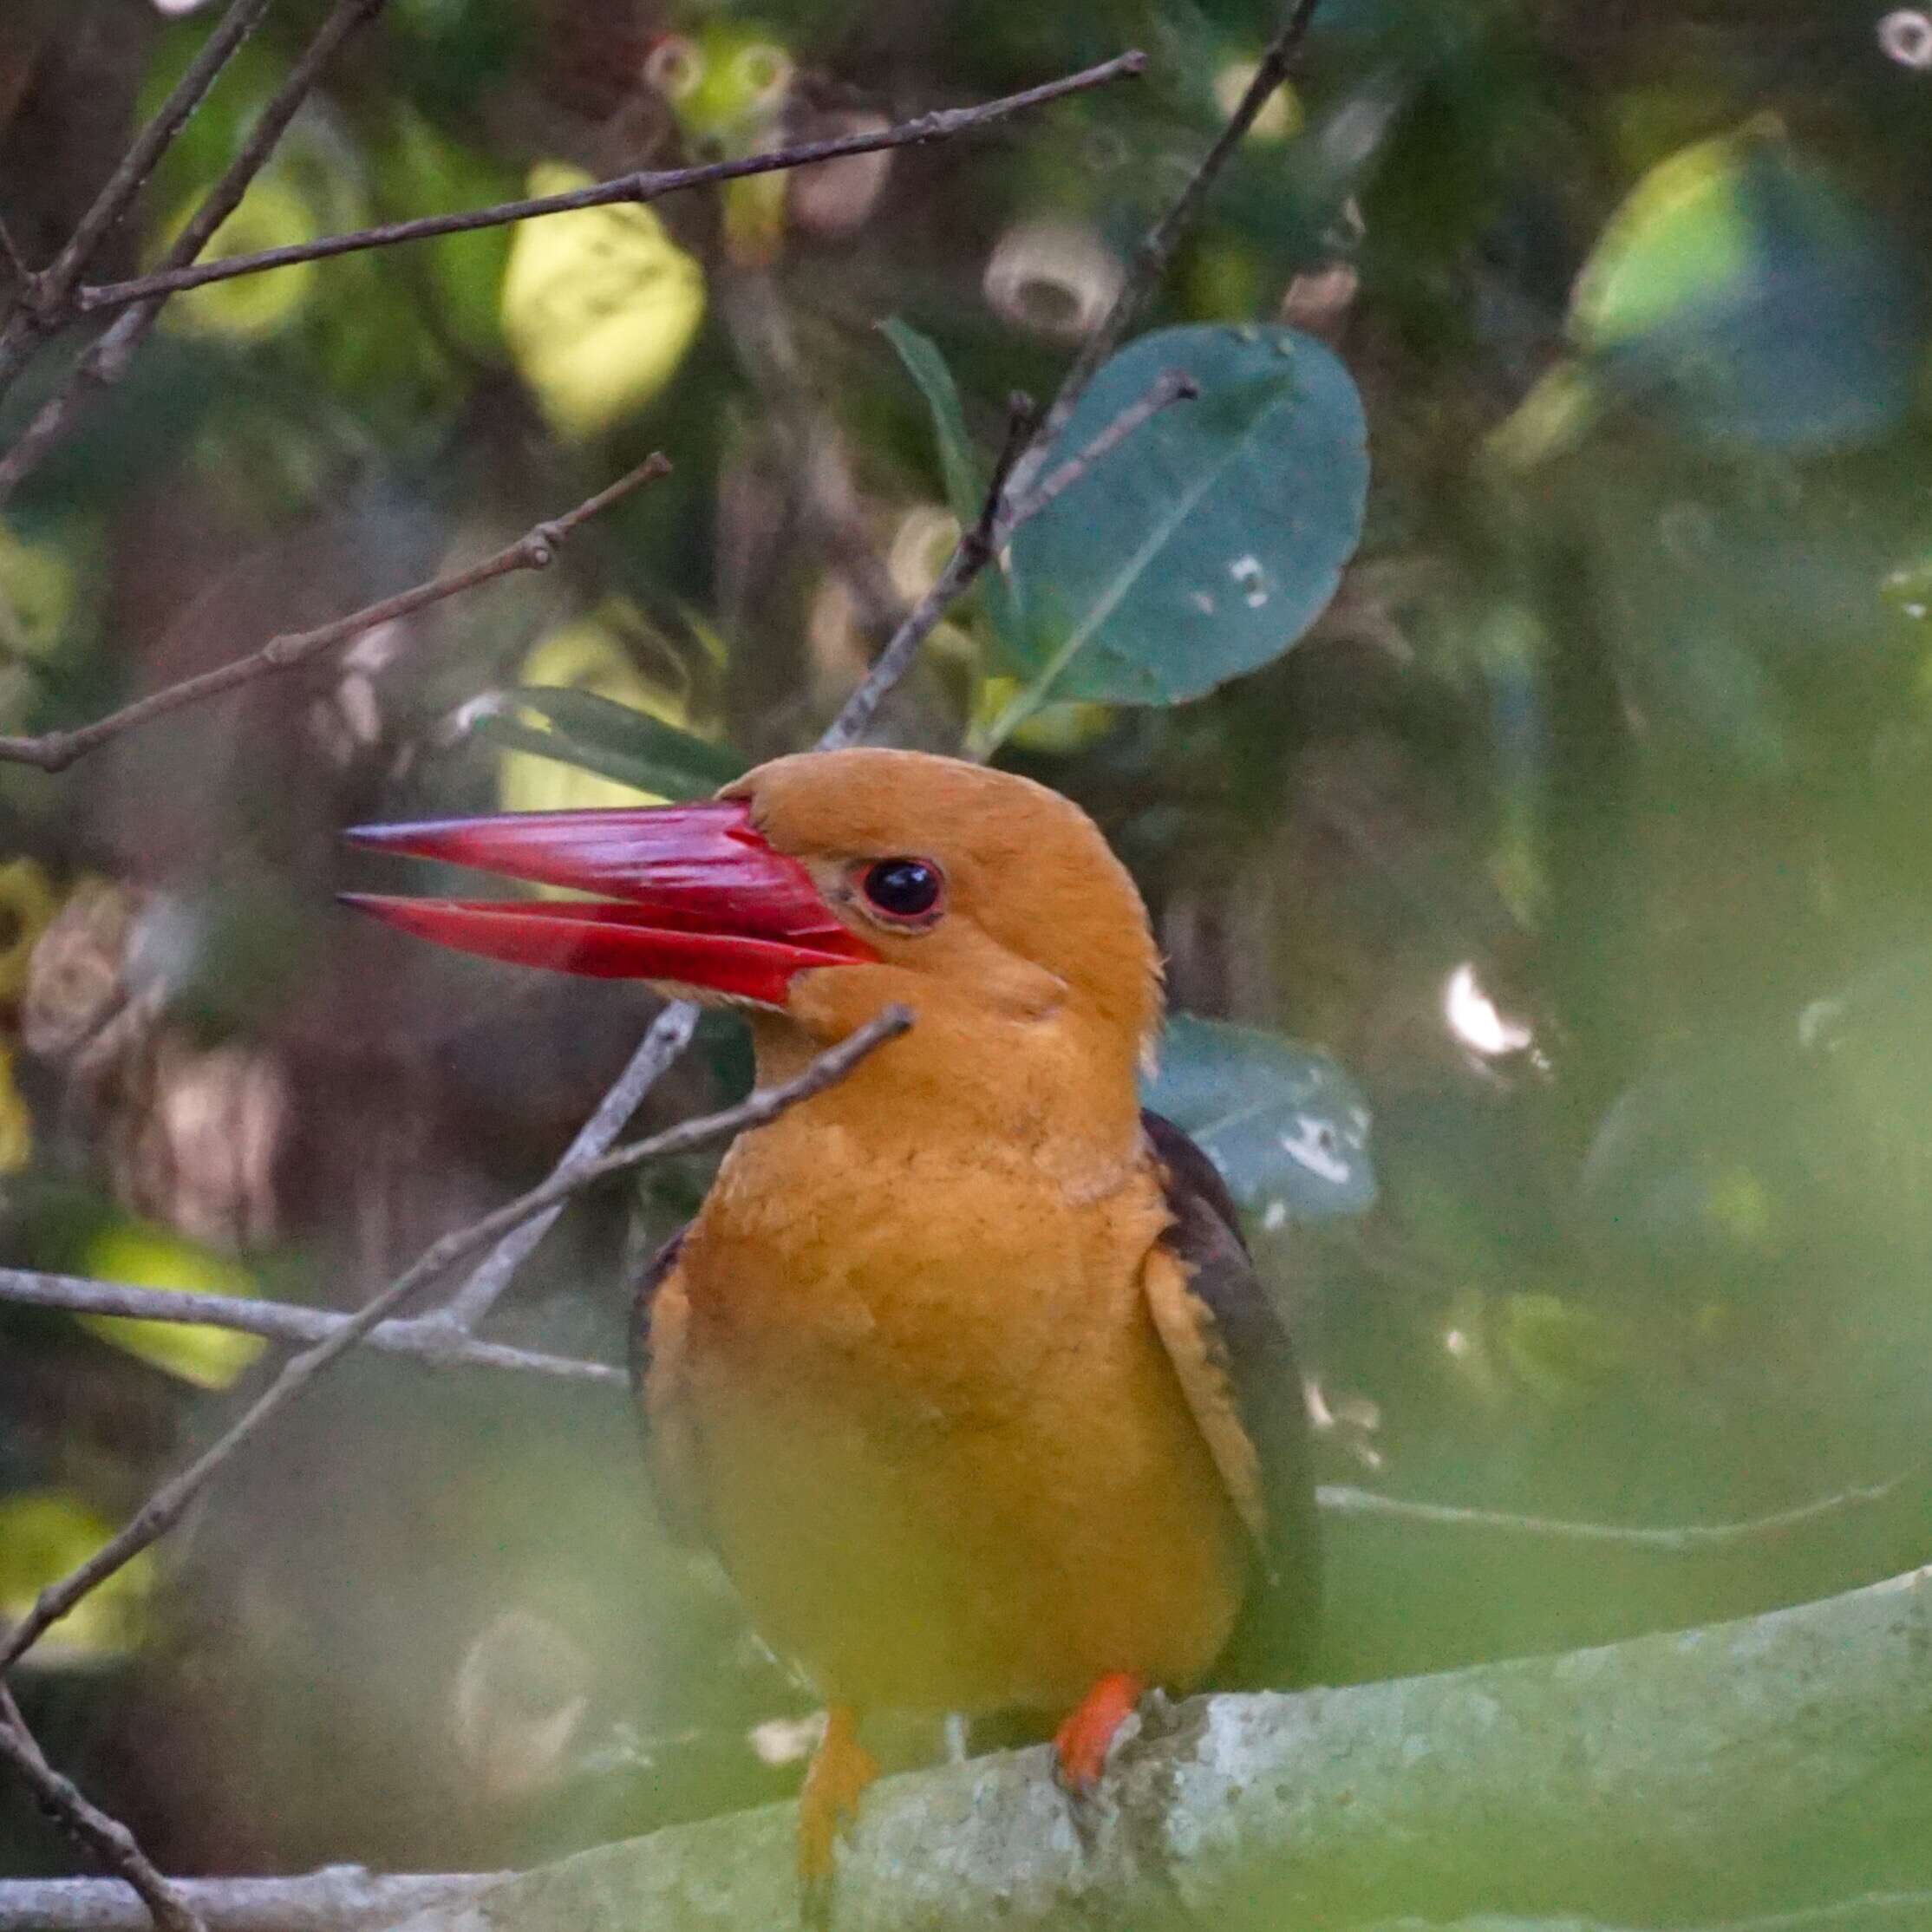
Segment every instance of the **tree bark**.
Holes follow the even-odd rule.
[[[1751,1619],[1569,1654],[1335,1690],[1196,1699],[1159,1714],[1121,1753],[1094,1818],[1078,1824],[1038,1749],[889,1780],[871,1793],[840,1867],[836,1925],[852,1932],[1206,1922],[1315,1928],[1417,1913],[1437,1918],[1483,1911],[1690,1920],[1766,1909],[1798,1875],[1815,1885],[1841,1861],[1932,1863],[1932,1566],[1850,1594]],[[790,1807],[772,1807],[592,1850],[408,1918],[402,1932],[722,1932],[795,1923]],[[1902,1882],[1896,1869],[1846,1879],[1840,1892]]]

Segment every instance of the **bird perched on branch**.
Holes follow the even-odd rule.
[[[717,1552],[763,1637],[800,1667],[830,1707],[800,1805],[800,1865],[808,1899],[823,1898],[838,1837],[876,1770],[857,1733],[866,1709],[1063,1715],[1054,1745],[1062,1784],[1090,1795],[1115,1735],[1145,1688],[1288,1683],[1302,1674],[1315,1627],[1318,1566],[1300,1380],[1211,1164],[1176,1127],[1139,1108],[1135,1078],[1159,1022],[1159,963],[1139,892],[1089,819],[1061,796],[1021,778],[919,753],[860,749],[779,759],[702,804],[373,827],[358,843],[591,892],[595,899],[443,902],[359,896],[355,902],[409,931],[492,957],[604,976],[632,976],[747,1012],[762,1084],[784,1080],[895,1002],[916,1021],[844,1079],[735,1142],[696,1218],[656,1257],[636,1296],[634,1355],[656,1489],[671,1526]]]

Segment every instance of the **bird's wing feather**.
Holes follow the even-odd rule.
[[[1301,1680],[1309,1668],[1319,1615],[1320,1560],[1302,1383],[1286,1330],[1267,1298],[1238,1230],[1234,1203],[1209,1158],[1173,1123],[1149,1112],[1142,1117],[1172,1219],[1144,1270],[1149,1309],[1230,1498],[1254,1537],[1256,1571],[1239,1623],[1214,1674],[1217,1685],[1282,1685]]]
[[[634,1292],[630,1335],[630,1364],[632,1382],[647,1432],[648,1458],[660,1512],[667,1528],[679,1541],[702,1544],[705,1539],[689,1416],[683,1398],[689,1299],[678,1260],[687,1230],[681,1230],[658,1250],[643,1270]]]

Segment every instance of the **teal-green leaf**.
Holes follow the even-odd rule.
[[[1328,1055],[1271,1032],[1176,1014],[1170,1018],[1160,1049],[1159,1074],[1144,1087],[1145,1102],[1188,1132],[1213,1160],[1243,1211],[1271,1231],[1291,1220],[1315,1221],[1362,1213],[1376,1198],[1376,1182],[1368,1145],[1369,1114],[1366,1098],[1351,1077]]]
[[[483,715],[473,727],[477,735],[506,749],[528,753],[577,767],[661,796],[681,799],[706,795],[744,773],[747,764],[732,751],[676,728],[646,713],[587,691],[565,687],[520,687],[504,694],[506,710]],[[532,712],[550,728],[532,727],[516,714]]]
[[[881,325],[886,336],[924,396],[931,414],[948,503],[962,529],[968,528],[979,514],[983,490],[967,430],[957,386],[940,351],[928,337],[896,317]]]
[[[1197,400],[1174,404],[1139,428],[1015,533],[1009,555],[1016,616],[1004,639],[1015,670],[1041,699],[1165,705],[1195,697],[1281,655],[1299,639],[1327,604],[1360,538],[1368,474],[1365,421],[1357,391],[1344,366],[1322,343],[1289,329],[1191,326],[1157,331],[1132,343],[1101,369],[1046,458],[1042,473],[1081,450],[1169,370],[1185,371],[1199,388]]]

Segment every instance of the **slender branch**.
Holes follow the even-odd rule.
[[[529,1218],[597,1181],[648,1161],[702,1147],[764,1122],[840,1079],[870,1052],[911,1027],[911,1015],[893,1005],[814,1061],[795,1080],[755,1093],[734,1107],[684,1123],[552,1177],[473,1224],[441,1237],[394,1282],[316,1346],[288,1361],[270,1387],[206,1452],[153,1493],[128,1523],[85,1563],[41,1592],[31,1609],[0,1646],[0,1672],[9,1668],[49,1627],[172,1526],[228,1459],[302,1393],[308,1383],[355,1347],[419,1289]]]
[[[258,118],[243,147],[161,258],[164,271],[191,264],[239,203],[251,181],[267,161],[338,46],[384,5],[387,0],[339,0]],[[87,395],[118,383],[159,315],[165,297],[156,297],[131,305],[79,358],[68,377],[0,461],[0,509],[63,433],[72,414]]]
[[[1923,1478],[1922,1469],[1909,1469],[1871,1485],[1858,1485],[1762,1517],[1723,1524],[1670,1526],[1633,1526],[1553,1518],[1402,1499],[1348,1485],[1323,1485],[1317,1492],[1322,1510],[1338,1518],[1374,1518],[1557,1544],[1584,1544],[1649,1550],[1675,1555],[1702,1554],[1774,1539],[1794,1529],[1891,1501],[1909,1481]]]
[[[68,1779],[49,1764],[5,1682],[0,1680],[0,1759],[8,1764],[52,1821],[135,1892],[159,1932],[206,1932],[197,1915],[172,1883],[151,1863],[127,1826],[95,1805]]]
[[[310,1343],[326,1340],[350,1319],[347,1314],[284,1303],[193,1292],[147,1289],[82,1277],[0,1268],[0,1303],[115,1319],[132,1319],[219,1328],[280,1342]],[[382,1322],[365,1335],[365,1346],[432,1362],[538,1374],[562,1380],[621,1386],[623,1372],[608,1365],[450,1335],[446,1319],[435,1315]]]
[[[376,1932],[421,1910],[457,1905],[510,1874],[376,1875],[357,1866],[336,1866],[300,1877],[271,1878],[193,1878],[174,1881],[175,1890],[199,1917],[207,1932]],[[148,1916],[118,1883],[96,1879],[0,1880],[0,1932],[145,1932]]]
[[[1148,421],[1177,401],[1195,399],[1199,394],[1198,382],[1185,370],[1170,369],[1164,372],[1141,397],[1126,406],[1075,454],[1048,472],[1016,504],[1008,505],[1004,520],[996,533],[1002,545],[1013,531],[1047,506]]]
[[[934,583],[906,617],[820,741],[820,749],[840,748],[863,736],[887,694],[903,676],[926,636],[1016,531],[1088,472],[1089,468],[1159,411],[1197,392],[1191,377],[1170,370],[1104,427],[1087,446],[1032,488],[1015,497],[1014,479],[1036,445],[1035,419],[1030,408],[1011,411],[1007,440],[977,519],[962,535]]]
[[[1289,75],[1317,10],[1320,0],[1292,0],[1276,34],[1264,49],[1250,82],[1221,131],[1170,207],[1138,245],[1131,268],[1106,316],[1083,343],[1048,409],[1036,448],[1043,448],[1064,425],[1097,372],[1118,347],[1165,273],[1178,247],[1211,188],[1268,101]]]
[[[561,516],[538,525],[516,542],[478,563],[393,596],[310,631],[280,634],[250,655],[143,697],[89,724],[32,737],[0,737],[0,760],[33,764],[49,773],[59,772],[108,741],[173,710],[219,695],[264,677],[286,672],[358,636],[513,571],[547,569],[559,547],[578,527],[642,486],[669,473],[670,466],[662,454],[656,454],[625,476]]]
[[[578,1131],[558,1164],[556,1173],[573,1173],[603,1156],[660,1075],[689,1044],[697,1017],[696,1008],[684,1002],[669,1004],[658,1015],[622,1074]],[[497,1301],[528,1255],[538,1245],[562,1211],[560,1204],[530,1218],[506,1235],[443,1309],[424,1320],[423,1327],[467,1348],[475,1346],[465,1341]]]
[[[1004,499],[1015,465],[1032,443],[1039,429],[1041,419],[1040,409],[1030,395],[1016,389],[1008,396],[1008,428],[996,459],[988,488],[988,502],[995,503]]]
[[[5,251],[19,269],[24,301],[0,336],[0,395],[3,395],[32,354],[38,339],[69,318],[75,289],[105,235],[121,219],[162,156],[206,95],[223,68],[258,23],[272,0],[236,0],[149,122],[135,138],[52,264],[38,275],[29,274],[9,238]]]
[[[472,211],[409,219],[190,267],[173,267],[124,281],[81,290],[76,305],[82,313],[116,307],[284,266],[617,203],[643,205],[675,193],[767,173],[793,169],[843,157],[943,140],[1013,114],[1144,72],[1145,55],[1132,49],[1110,61],[1021,92],[974,107],[936,110],[891,127],[824,139],[746,157],[669,170],[640,170],[564,193],[520,199]]]

